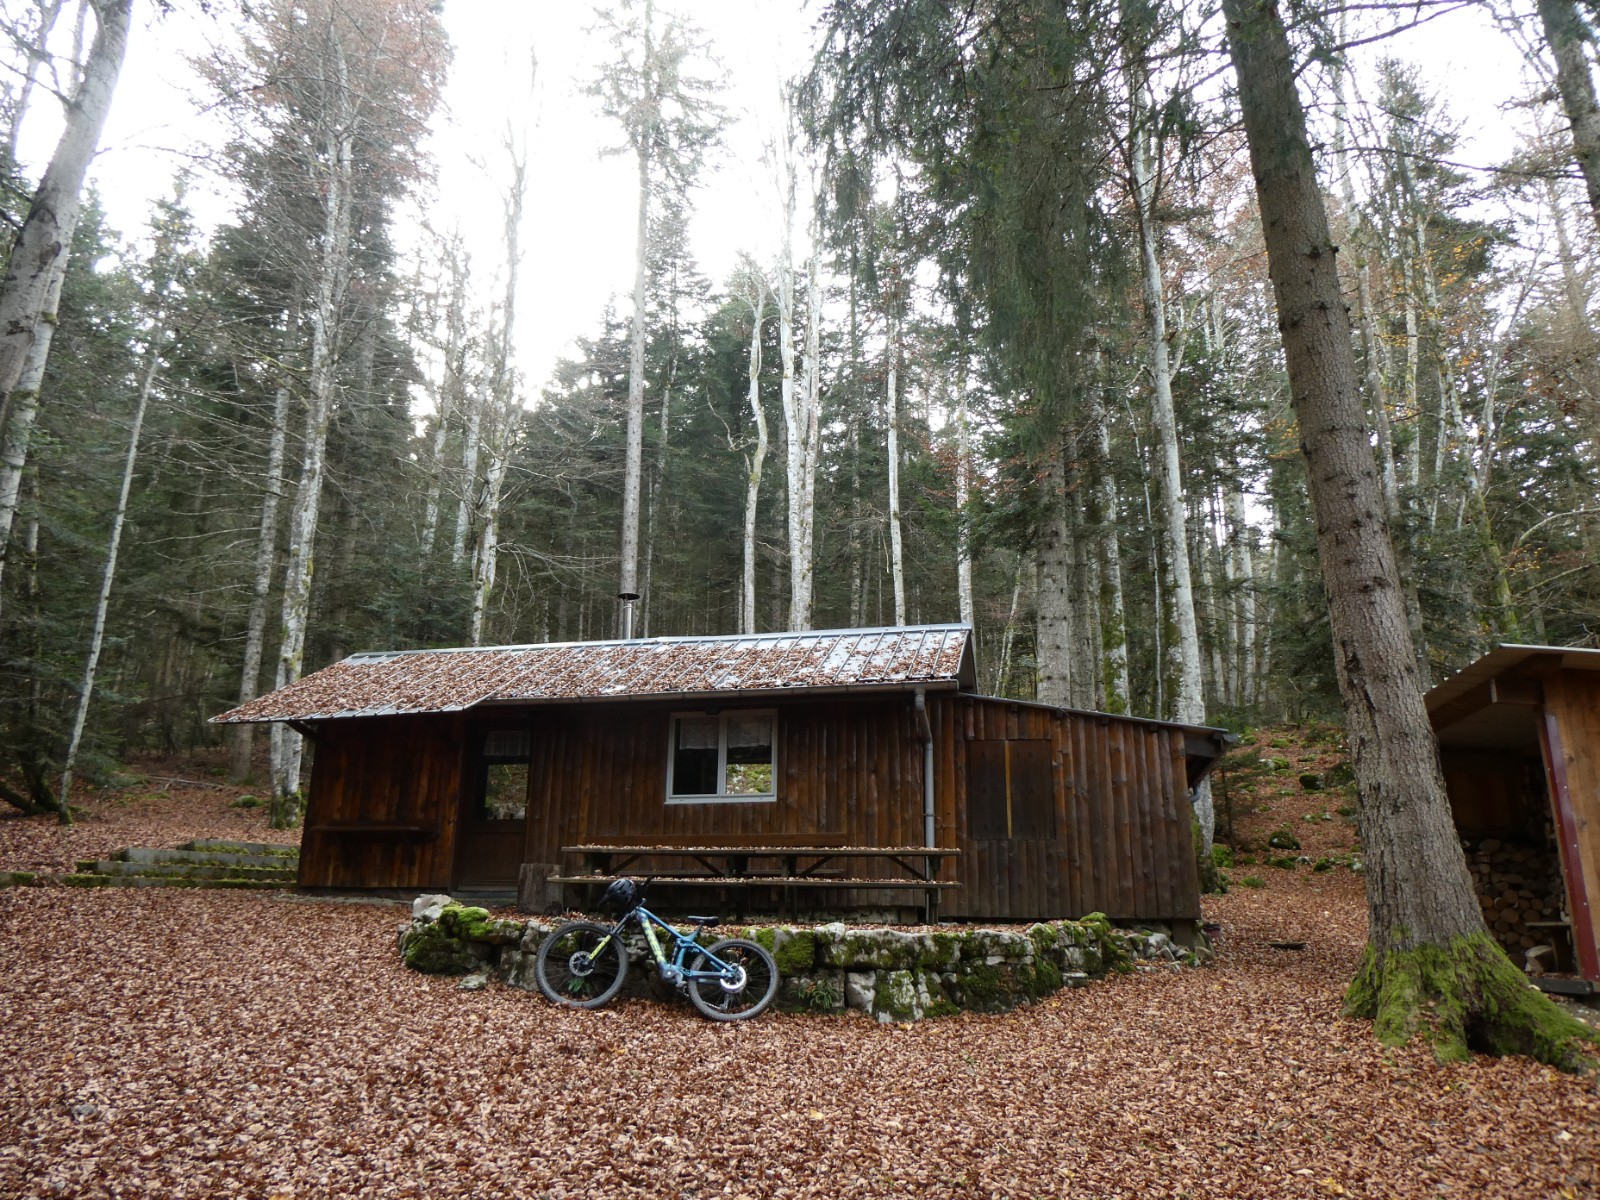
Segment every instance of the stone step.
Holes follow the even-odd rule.
[[[245,842],[211,839],[197,839],[180,845],[177,849],[189,851],[220,852],[278,856],[298,859],[300,851],[298,846],[275,843]]]
[[[201,866],[226,866],[284,868],[287,856],[280,854],[241,853],[212,850],[129,848],[117,852],[113,857],[117,861],[145,864],[160,863],[177,863]]]
[[[178,876],[115,875],[94,874],[71,874],[58,877],[58,881],[65,886],[83,888],[107,888],[111,887],[152,888],[158,887],[181,888],[236,889],[253,890],[282,888],[282,882],[234,878],[200,879]]]
[[[114,860],[82,860],[77,863],[79,873],[119,876],[166,876],[197,879],[226,879],[257,880],[265,882],[294,883],[298,877],[295,865],[267,867],[216,865],[202,865],[187,863],[143,863]]]

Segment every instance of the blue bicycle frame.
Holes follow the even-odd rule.
[[[717,958],[698,940],[702,926],[697,925],[693,933],[686,935],[639,903],[613,926],[606,938],[591,953],[598,954],[611,939],[620,937],[630,921],[637,920],[650,947],[662,979],[680,989],[686,988],[690,981],[720,982],[729,978],[730,974],[741,968]],[[687,960],[691,953],[701,956],[713,966],[712,970],[689,970]],[[674,943],[670,959],[658,933],[658,929],[670,935]]]

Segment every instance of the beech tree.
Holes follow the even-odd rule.
[[[1565,1067],[1576,1065],[1593,1034],[1529,985],[1486,930],[1455,830],[1411,645],[1391,538],[1359,394],[1349,320],[1300,100],[1289,42],[1274,0],[1223,0],[1228,43],[1237,78],[1311,501],[1335,647],[1335,661],[1360,799],[1360,825],[1367,867],[1369,946],[1345,1000],[1348,1014],[1374,1018],[1379,1038],[1396,1045],[1423,1031],[1441,1058],[1465,1057],[1471,1049],[1524,1053]]]
[[[219,53],[208,66],[209,76],[235,116],[238,134],[233,154],[245,169],[282,193],[274,208],[270,190],[256,205],[280,222],[262,242],[277,258],[294,296],[287,307],[302,315],[308,327],[295,342],[304,355],[300,376],[304,399],[298,480],[290,510],[275,683],[281,687],[299,678],[303,668],[329,433],[345,386],[342,373],[357,330],[371,326],[350,291],[362,275],[361,253],[382,231],[389,200],[417,174],[415,147],[435,99],[444,57],[437,13],[423,0],[366,0],[361,4],[270,5],[262,9],[238,54]],[[299,820],[301,739],[296,732],[272,726],[273,823],[282,828]]]
[[[635,274],[633,287],[618,592],[639,595],[639,558],[647,327],[646,294],[652,198],[663,187],[680,198],[692,187],[707,152],[717,138],[724,115],[713,99],[718,84],[713,78],[693,75],[696,60],[708,54],[698,30],[672,15],[657,29],[652,0],[636,9],[633,0],[624,0],[620,11],[604,14],[617,56],[589,90],[601,100],[603,111],[621,124],[627,144],[611,153],[632,152],[636,170]]]
[[[73,94],[65,106],[65,124],[56,147],[17,231],[0,282],[0,437],[4,437],[19,398],[14,393],[35,339],[35,329],[53,291],[59,296],[61,270],[70,247],[85,176],[107,118],[125,54],[133,0],[92,0],[96,33]],[[17,439],[15,453],[25,455],[25,440]],[[3,533],[9,536],[9,509]]]

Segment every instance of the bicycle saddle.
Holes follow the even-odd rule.
[[[707,927],[714,926],[720,923],[720,918],[716,916],[687,916],[682,919],[688,924],[701,927]]]

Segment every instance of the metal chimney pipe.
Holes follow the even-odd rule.
[[[639,593],[623,592],[616,596],[622,605],[621,614],[621,627],[620,640],[632,640],[634,635],[634,618],[635,604],[640,598]]]

